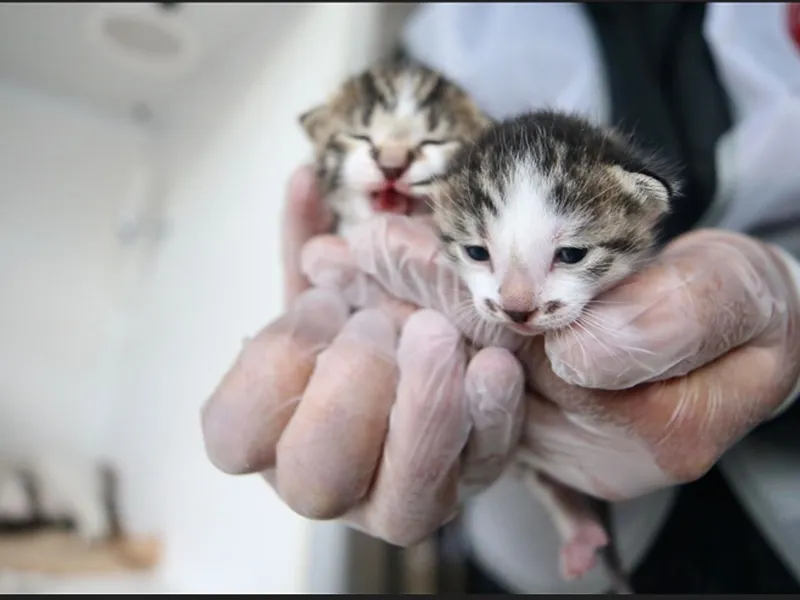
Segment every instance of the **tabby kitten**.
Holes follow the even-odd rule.
[[[466,144],[470,143],[490,122],[462,89],[436,72],[405,57],[395,57],[376,64],[360,74],[349,77],[326,102],[302,114],[299,120],[314,148],[317,176],[321,191],[338,218],[338,231],[343,234],[350,228],[378,213],[387,212],[413,216],[430,213],[425,197],[416,190],[444,171],[451,157]]]

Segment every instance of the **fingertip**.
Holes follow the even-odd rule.
[[[467,366],[465,378],[466,391],[469,397],[480,405],[477,409],[487,409],[516,402],[522,398],[524,387],[524,372],[522,366],[512,353],[502,348],[494,347],[480,350],[472,359]],[[487,402],[490,406],[484,406]]]
[[[489,485],[499,477],[520,437],[524,422],[524,371],[514,355],[504,349],[495,347],[480,350],[468,364],[465,376],[464,390],[472,422],[472,432],[464,454],[462,473],[462,483],[474,490]]]
[[[522,380],[525,376],[521,365],[514,355],[507,349],[499,347],[490,347],[479,350],[475,355],[470,362],[469,368],[469,372],[484,373],[491,378],[500,378],[516,380]]]
[[[316,235],[328,232],[333,224],[333,214],[319,195],[314,169],[306,164],[296,169],[290,178],[287,190],[282,219],[283,227],[281,232],[284,275],[284,301],[286,305],[290,304],[295,298],[309,287],[309,283],[300,269],[300,253],[305,243]]]
[[[312,339],[319,339],[320,342],[329,343],[344,326],[349,315],[349,307],[340,294],[333,290],[321,288],[312,288],[299,295],[287,313],[287,321],[294,330]]]
[[[333,235],[320,235],[309,240],[302,248],[300,258],[301,271],[309,280],[312,284],[322,287],[343,289],[355,276],[356,271],[355,260],[346,242],[341,237]]]
[[[316,173],[311,165],[304,165],[296,169],[290,178],[287,188],[284,216],[285,235],[301,244],[314,235],[329,232],[333,223],[333,213],[324,201],[317,184]]]
[[[290,178],[287,188],[287,197],[290,204],[295,205],[300,205],[310,202],[314,202],[318,196],[315,173],[312,165],[302,165],[293,172]]]
[[[396,352],[397,336],[394,324],[387,314],[378,308],[360,310],[356,313],[346,322],[339,335],[337,340],[353,339],[361,343],[367,343],[380,354],[392,360]]]
[[[425,369],[431,368],[431,362],[436,363],[447,362],[460,346],[462,342],[461,334],[442,313],[429,309],[421,309],[410,315],[402,328],[397,351],[397,359],[401,370],[411,369],[416,370],[416,365],[420,366],[426,364]]]

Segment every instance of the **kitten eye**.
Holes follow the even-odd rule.
[[[426,139],[419,143],[418,146],[420,148],[428,147],[441,146],[456,142],[458,140],[446,139],[437,140],[435,139]]]
[[[489,251],[485,248],[481,246],[464,246],[464,250],[468,257],[473,260],[477,262],[485,262],[489,260],[490,256]]]
[[[365,135],[361,135],[349,133],[345,135],[352,140],[364,142],[370,144],[372,144],[372,140],[367,136]]]
[[[565,247],[557,250],[555,256],[556,260],[565,264],[575,264],[581,262],[588,252],[588,249],[582,248],[577,248]]]

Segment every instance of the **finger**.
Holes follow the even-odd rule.
[[[465,355],[459,333],[437,312],[422,309],[409,318],[401,336],[397,357],[401,375],[382,458],[373,489],[361,513],[353,517],[362,527],[389,542],[405,546],[424,538],[452,516],[457,508],[458,494],[459,457],[466,444],[470,429],[470,415],[464,400]]]
[[[800,366],[781,348],[752,344],[739,347],[683,376],[617,391],[590,390],[568,384],[551,370],[543,348],[532,343],[525,351],[525,364],[529,371],[528,380],[534,390],[583,423],[582,430],[599,432],[611,425],[616,428],[611,440],[629,438],[631,442],[642,442],[661,471],[673,482],[681,483],[695,480],[707,472],[727,449],[758,425],[772,416],[794,387]],[[586,450],[581,456],[612,447],[607,441]],[[621,458],[625,453],[620,451],[616,453]],[[594,472],[601,473],[595,465]]]
[[[645,394],[629,398],[616,411],[624,410],[629,419],[634,419],[641,436],[649,441],[661,466],[680,482],[693,481],[706,473],[728,449],[760,424],[772,417],[796,383],[800,366],[781,349],[752,344],[740,347],[684,376],[648,386]]]
[[[291,417],[313,371],[317,355],[329,345],[346,321],[348,312],[345,302],[334,292],[326,290],[310,290],[298,298],[285,315],[269,324],[244,346],[236,360],[202,409],[202,425],[206,451],[212,463],[223,471],[232,474],[253,473],[274,465],[276,444],[284,428]]]
[[[330,231],[333,224],[333,214],[320,196],[317,188],[315,175],[312,166],[302,166],[295,171],[290,180],[283,218],[283,233],[284,300],[287,305],[310,286],[300,270],[300,253],[304,243],[314,236]]]
[[[624,389],[646,381],[659,380],[684,374],[723,355],[731,349],[772,332],[781,308],[773,299],[785,297],[784,291],[770,289],[771,282],[785,279],[772,275],[777,265],[766,247],[752,239],[727,232],[703,231],[683,236],[668,246],[652,266],[601,297],[587,309],[578,326],[546,336],[546,350],[555,371],[566,381],[582,386],[609,389]]]
[[[318,357],[316,368],[309,382],[302,400],[279,442],[277,457],[277,490],[286,503],[299,514],[316,519],[339,517],[359,502],[367,492],[379,460],[386,431],[389,412],[394,400],[397,377],[395,328],[384,314],[376,310],[364,310],[351,317],[329,348]]]
[[[344,238],[333,235],[323,235],[311,239],[304,247],[301,254],[301,268],[310,283],[318,287],[337,290],[353,308],[379,308],[388,314],[399,330],[406,319],[418,308],[414,305],[398,299],[392,296],[373,279],[358,267],[353,253]]]
[[[434,309],[446,315],[457,328],[469,338],[485,346],[489,345],[515,348],[519,342],[519,337],[500,326],[492,325],[479,318],[472,302],[470,294],[458,273],[440,253],[438,239],[430,225],[409,218],[392,215],[386,215],[371,220],[355,229],[348,240],[357,266],[392,296],[416,306]]]
[[[456,304],[465,298],[465,290],[456,272],[443,266],[439,251],[439,243],[432,229],[428,226],[408,218],[393,216],[381,216],[355,229],[349,240],[357,266],[373,278],[385,289],[397,297],[420,306],[446,312],[448,307]]]
[[[469,363],[465,379],[465,393],[473,427],[463,458],[461,478],[464,494],[470,494],[489,485],[501,474],[517,444],[524,419],[524,375],[520,364],[512,354],[502,348],[488,348],[478,352]]]

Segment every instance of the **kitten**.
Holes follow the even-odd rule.
[[[544,110],[512,118],[486,129],[471,148],[456,155],[449,169],[419,191],[430,196],[444,252],[469,288],[477,314],[488,322],[503,325],[523,335],[534,335],[568,326],[579,318],[591,300],[641,267],[653,253],[658,244],[660,224],[677,192],[677,183],[663,165],[640,152],[618,132],[593,125],[580,117]],[[589,499],[524,465],[524,454],[517,457],[527,483],[551,515],[562,540],[561,571],[567,579],[583,575],[595,565],[595,551],[609,545],[604,556],[617,592],[626,593],[628,589],[608,530],[591,506]]]
[[[579,117],[548,111],[541,111],[513,118],[486,130],[470,151],[459,154],[448,171],[424,189],[436,206],[434,216],[445,252],[467,283],[479,314],[488,321],[501,323],[525,335],[566,327],[577,319],[591,300],[638,269],[651,256],[658,239],[658,227],[678,186],[664,167],[639,152],[617,132],[593,126]]]
[[[338,231],[343,233],[377,213],[390,212],[413,216],[430,214],[429,206],[416,189],[442,172],[455,153],[469,143],[490,123],[462,89],[433,70],[403,57],[396,57],[378,63],[364,72],[347,79],[326,102],[302,114],[299,121],[314,146],[317,179],[322,193],[338,218]]]

